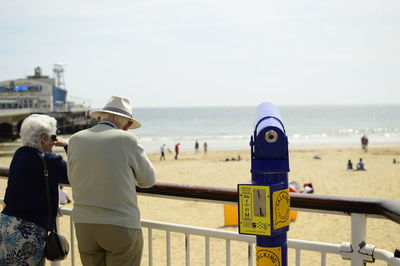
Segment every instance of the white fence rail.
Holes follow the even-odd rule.
[[[351,266],[362,266],[368,262],[372,263],[376,260],[381,260],[392,266],[400,266],[400,258],[396,258],[393,253],[383,250],[377,249],[372,245],[366,243],[367,218],[378,217],[392,220],[400,225],[400,202],[375,199],[347,198],[329,196],[307,195],[300,195],[296,193],[291,195],[291,204],[300,211],[308,211],[338,215],[351,215],[351,239],[347,242],[336,244],[292,239],[288,239],[289,250],[294,249],[295,253],[295,265],[301,265],[301,256],[303,251],[312,251],[320,253],[321,265],[327,265],[327,254],[336,254],[347,260],[351,261]],[[179,233],[184,235],[185,240],[184,249],[185,259],[177,266],[184,265],[189,266],[191,262],[191,236],[198,236],[204,237],[204,265],[211,265],[210,260],[211,247],[209,239],[223,239],[225,243],[225,264],[229,266],[233,264],[238,265],[236,261],[232,262],[231,241],[246,243],[247,247],[242,250],[247,256],[246,262],[239,264],[253,266],[255,262],[254,247],[255,236],[240,235],[235,232],[151,221],[142,221],[142,226],[147,229],[147,260],[149,266],[160,265],[154,263],[153,240],[153,230],[160,230],[165,232],[166,241],[165,245],[166,255],[166,261],[162,265],[172,265],[171,246],[171,233]],[[138,189],[138,192],[157,197],[168,197],[177,199],[224,203],[226,202],[235,203],[237,199],[236,191],[229,189],[222,189],[171,184],[159,184],[154,187],[146,190]],[[71,248],[70,259],[71,265],[75,266],[79,256],[75,249],[75,238],[74,227],[71,219],[69,219],[70,227],[70,244]],[[60,208],[61,219],[71,215],[71,209]],[[61,265],[61,262],[52,262],[51,265]],[[0,170],[0,176],[5,176]],[[60,224],[60,217],[56,220]]]
[[[185,257],[180,265],[191,266],[191,236],[200,236],[204,237],[204,266],[210,266],[210,239],[221,239],[225,240],[225,256],[226,266],[232,265],[231,256],[231,242],[236,241],[245,243],[248,249],[242,251],[247,254],[247,261],[243,265],[253,266],[255,262],[254,247],[256,240],[255,236],[243,235],[233,232],[221,230],[191,226],[144,220],[142,220],[142,227],[147,229],[147,242],[148,256],[147,260],[149,266],[160,265],[164,265],[171,266],[171,233],[180,233],[184,235],[185,241]],[[352,266],[359,265],[365,265],[366,261],[372,263],[376,260],[384,261],[391,266],[400,265],[400,259],[393,256],[393,253],[384,250],[376,249],[371,245],[358,246],[359,240],[365,241],[365,231],[358,229],[366,222],[367,216],[363,214],[351,213],[352,233],[352,237],[351,242],[345,242],[340,244],[336,244],[292,239],[288,239],[288,244],[289,250],[293,249],[295,252],[295,266],[301,265],[301,251],[307,251],[320,252],[321,262],[321,266],[327,265],[327,254],[335,254],[340,256],[344,259],[350,259]],[[153,230],[165,231],[165,245],[166,255],[165,262],[160,262],[154,263],[153,242]],[[71,265],[75,266],[78,255],[74,248],[75,244],[74,226],[71,219],[70,222],[71,255]],[[61,218],[71,215],[71,209],[61,208],[60,213],[66,216],[61,216]],[[52,265],[62,265],[53,261]],[[238,265],[236,261],[233,265]]]

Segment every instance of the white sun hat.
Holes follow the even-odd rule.
[[[106,104],[104,108],[103,109],[94,111],[90,113],[90,117],[91,116],[96,119],[102,114],[106,113],[111,114],[113,114],[127,118],[134,123],[128,128],[133,129],[138,128],[141,126],[140,122],[136,121],[132,116],[132,112],[133,108],[132,104],[129,98],[126,97],[112,96]]]

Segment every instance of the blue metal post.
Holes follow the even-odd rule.
[[[248,185],[239,185],[239,200],[241,211],[239,230],[241,225],[243,227],[248,226],[249,229],[244,228],[243,233],[253,234],[257,235],[257,254],[256,256],[257,266],[274,265],[287,266],[287,231],[289,230],[290,214],[290,203],[288,185],[289,159],[288,156],[288,142],[284,126],[280,119],[278,111],[271,103],[266,102],[259,105],[257,109],[257,117],[253,135],[250,142],[251,150],[251,163],[252,183]],[[266,196],[260,197],[259,191],[263,190]],[[258,228],[267,228],[263,232]],[[266,223],[262,222],[261,218],[265,219]],[[264,208],[267,214],[263,213]],[[259,199],[262,199],[260,204]]]

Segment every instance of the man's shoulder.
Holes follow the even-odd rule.
[[[133,142],[137,142],[137,137],[131,132],[117,129],[101,130],[95,129],[96,126],[91,128],[80,131],[74,134],[70,137],[69,142],[78,142],[81,140],[85,140],[89,138],[101,138],[103,142],[109,139],[113,141],[120,139],[124,142],[129,141]]]
[[[117,136],[120,136],[122,139],[130,141],[137,142],[137,137],[132,132],[121,130],[114,130],[113,133],[114,134]]]
[[[85,129],[80,131],[79,131],[75,133],[72,135],[71,135],[70,139],[78,137],[81,135],[83,135],[87,133],[88,131],[89,133],[89,129]]]
[[[96,126],[90,128],[88,128],[77,132],[72,135],[71,136],[69,140],[69,141],[73,140],[71,141],[86,137],[87,136],[91,135],[95,133],[95,128]]]

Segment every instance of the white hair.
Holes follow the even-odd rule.
[[[114,114],[102,113],[100,116],[100,121],[104,121],[105,120],[107,121],[121,123],[119,124],[124,125],[130,121],[130,119],[125,117]]]
[[[21,126],[20,134],[21,140],[23,145],[35,148],[40,148],[41,138],[43,134],[47,134],[49,136],[56,134],[56,130],[57,130],[56,126],[57,122],[56,119],[47,115],[37,114],[33,114],[25,118]]]

